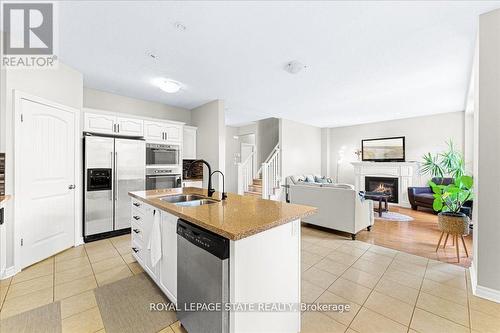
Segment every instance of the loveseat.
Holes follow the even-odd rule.
[[[353,185],[334,183],[325,178],[320,176],[304,175],[286,177],[287,199],[290,203],[302,204],[317,207],[319,212],[311,216],[304,218],[303,222],[344,232],[350,233],[352,238],[355,239],[357,233],[363,229],[370,229],[374,222],[373,203],[371,200],[366,200],[355,190]]]

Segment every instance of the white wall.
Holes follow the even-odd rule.
[[[275,118],[268,118],[257,121],[257,133],[256,137],[257,153],[257,157],[256,162],[257,166],[257,170],[269,155],[278,143],[279,139],[279,119]]]
[[[474,212],[475,227],[474,232],[474,257],[471,272],[473,291],[479,296],[485,297],[500,302],[500,238],[499,217],[500,197],[498,191],[498,171],[500,167],[500,153],[499,149],[500,135],[500,111],[499,87],[500,77],[500,40],[498,36],[500,29],[500,9],[479,16],[479,58],[475,92],[476,110],[476,125],[475,129],[476,163],[474,170],[475,189]]]
[[[13,181],[14,177],[14,166],[13,162],[14,142],[13,95],[13,91],[17,90],[78,109],[82,109],[83,91],[83,77],[81,73],[59,62],[58,69],[28,70],[6,70],[2,71],[1,87],[2,93],[2,99],[0,112],[1,116],[0,131],[0,149],[6,152],[6,194],[12,194],[14,199],[7,202],[6,213],[6,223],[5,228],[6,234],[7,260],[6,264],[7,268],[13,265],[13,241],[14,237],[13,230],[13,200],[15,200],[14,185]]]
[[[255,123],[251,123],[253,124],[250,124],[238,127],[238,135],[242,135],[255,134],[257,133],[257,124]]]
[[[468,93],[467,97],[466,104],[464,119],[464,155],[465,165],[467,173],[472,174],[474,170],[475,149],[474,148],[474,137],[475,99],[476,81],[475,76],[477,75],[478,51],[478,44],[476,43],[474,55],[474,59]]]
[[[211,165],[212,171],[219,170],[225,173],[226,162],[225,157],[226,153],[225,149],[226,133],[224,113],[224,102],[221,100],[215,100],[191,110],[191,124],[198,127],[197,136],[197,157],[205,160]],[[222,190],[222,178],[215,174],[213,180],[213,185],[216,190]],[[208,173],[205,168],[204,177],[204,187],[207,187],[208,177]]]
[[[89,88],[84,88],[83,93],[83,106],[85,107],[117,112],[139,116],[158,118],[184,122],[187,124],[191,124],[191,114],[190,110],[171,106],[164,104],[128,97]]]
[[[226,170],[225,174],[226,184],[226,191],[228,192],[237,193],[237,165],[235,165],[235,154],[240,154],[240,140],[233,138],[238,135],[238,127],[226,126]]]
[[[330,168],[332,177],[336,178],[337,172],[337,162],[341,150],[345,151],[343,160],[339,165],[339,182],[354,184],[354,171],[350,163],[358,160],[354,152],[361,148],[361,139],[367,139],[400,136],[405,136],[406,156],[406,161],[421,161],[422,156],[428,152],[439,152],[445,149],[447,140],[452,139],[457,149],[463,152],[464,142],[464,112],[456,112],[436,115],[381,122],[352,126],[333,128],[329,129]],[[422,185],[428,181],[427,177],[421,177]]]
[[[279,124],[279,140],[281,152],[282,178],[292,175],[301,174],[321,174],[321,128],[292,121],[285,119],[280,119]]]
[[[321,131],[321,175],[329,177],[331,177],[331,173],[330,162],[331,158],[330,143],[330,129],[328,128],[322,128]]]

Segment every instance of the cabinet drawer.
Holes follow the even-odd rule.
[[[140,211],[144,211],[144,203],[142,201],[134,199],[132,199],[132,207],[135,207],[133,208]]]
[[[143,250],[143,246],[142,242],[136,240],[132,240],[132,254],[137,261],[141,263],[143,262],[144,251]]]
[[[139,210],[133,209],[132,211],[131,218],[131,222],[137,224],[138,226],[142,226],[143,222],[143,221],[145,218],[145,216],[143,212]]]
[[[143,236],[143,232],[142,228],[139,224],[134,222],[134,219],[131,224],[131,233],[132,241],[137,241],[144,242]]]

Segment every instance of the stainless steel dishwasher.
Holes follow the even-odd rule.
[[[179,218],[177,225],[177,281],[178,291],[177,296],[178,310],[177,317],[189,333],[210,333],[219,332],[224,333],[229,332],[229,312],[224,310],[224,304],[229,302],[229,240],[192,224]],[[205,308],[195,312],[197,306],[213,307],[218,305],[221,311],[209,311]]]

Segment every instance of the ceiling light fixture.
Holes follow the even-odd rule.
[[[291,74],[296,74],[307,67],[307,66],[298,61],[290,61],[285,65],[284,70]]]
[[[160,79],[154,79],[153,84],[155,85],[165,92],[170,93],[177,93],[181,88],[181,83],[171,79],[158,78]]]

